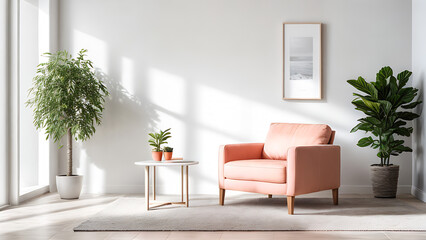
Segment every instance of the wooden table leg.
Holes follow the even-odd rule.
[[[185,166],[185,183],[186,197],[185,201],[186,203],[186,207],[189,207],[189,191],[188,184],[189,186],[188,181],[188,166]]]
[[[185,167],[181,166],[181,202],[185,201],[184,200],[184,168]]]
[[[145,198],[147,212],[149,209],[149,166],[145,166]]]
[[[153,200],[156,200],[156,166],[153,166]]]

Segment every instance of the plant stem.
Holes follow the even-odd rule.
[[[379,134],[379,147],[381,154],[382,152],[382,141],[381,134]],[[385,165],[384,164],[384,159],[382,154],[380,158],[381,160],[381,166]]]
[[[67,172],[67,176],[72,176],[72,143],[72,139],[71,128],[68,128],[67,133],[67,165],[68,167]]]

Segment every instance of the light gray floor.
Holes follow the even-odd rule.
[[[109,204],[122,197],[134,197],[127,195],[83,195],[80,200],[74,201],[60,200],[57,194],[47,194],[27,202],[17,207],[9,208],[5,210],[0,210],[0,239],[5,239],[9,240],[18,239],[94,239],[149,239],[153,240],[162,239],[237,239],[328,239],[332,240],[337,239],[426,239],[426,232],[401,232],[379,231],[368,232],[350,231],[333,231],[329,232],[323,231],[313,231],[255,232],[178,232],[174,231],[160,232],[73,232],[73,228],[103,209]],[[352,198],[356,197],[361,198],[369,197],[364,195],[341,195],[342,198],[348,197]],[[398,221],[404,221],[403,216]]]
[[[286,199],[282,197],[268,199],[263,195],[254,195],[229,198],[225,199],[225,206],[219,206],[217,197],[193,197],[189,208],[178,206],[169,206],[147,211],[144,206],[144,199],[140,197],[123,197],[111,204],[102,211],[81,224],[74,230],[81,231],[212,231],[294,231],[300,230],[323,231],[354,231],[426,231],[426,204],[413,198],[380,199],[371,197],[363,198],[341,198],[338,206],[332,205],[332,198],[296,198],[295,205],[295,215],[287,215]]]

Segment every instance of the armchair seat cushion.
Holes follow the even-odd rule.
[[[229,162],[224,165],[224,177],[227,179],[239,180],[254,181],[266,182],[273,183],[286,183],[286,173],[287,161],[278,160],[262,159],[252,159],[250,160],[238,160]]]

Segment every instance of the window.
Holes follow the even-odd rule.
[[[8,175],[7,152],[7,147],[6,143],[7,133],[7,129],[6,125],[7,121],[7,79],[7,16],[7,1],[1,1],[0,4],[0,207],[4,205],[8,204]]]
[[[36,130],[33,124],[33,114],[32,109],[28,108],[25,103],[28,99],[28,91],[32,85],[32,80],[36,73],[36,69],[39,62],[44,61],[40,55],[45,52],[50,51],[44,47],[49,43],[49,31],[48,12],[44,9],[44,5],[49,5],[49,0],[20,0],[20,25],[19,29],[20,33],[19,47],[20,51],[20,64],[19,69],[20,73],[19,90],[19,147],[20,171],[19,188],[19,195],[25,194],[49,185],[49,143],[43,133]]]

